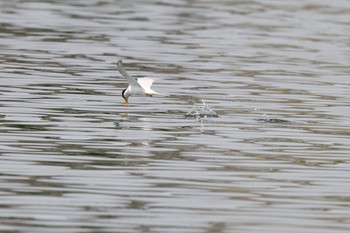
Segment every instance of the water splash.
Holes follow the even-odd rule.
[[[192,108],[185,116],[187,117],[204,118],[208,118],[219,117],[219,116],[214,110],[209,107],[209,105],[202,100],[202,103],[200,104],[193,103],[193,107]]]

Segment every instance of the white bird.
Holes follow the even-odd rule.
[[[123,77],[127,79],[129,83],[128,87],[122,91],[122,96],[124,100],[126,107],[128,104],[128,98],[131,96],[148,96],[152,97],[155,94],[161,95],[150,88],[154,81],[154,79],[150,78],[140,78],[136,79],[130,76],[125,70],[122,63],[122,60],[119,60],[117,64],[119,72],[121,73]]]

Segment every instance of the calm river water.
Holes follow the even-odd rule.
[[[297,0],[286,1],[266,0],[237,1],[147,0],[28,1],[20,0],[8,1],[0,0],[0,233],[32,232],[68,232],[99,233],[110,232],[208,233],[285,232],[346,233],[350,231],[350,65],[350,5],[348,0],[319,1]],[[120,75],[115,64],[122,59],[130,75],[158,78],[152,89],[167,95],[150,98],[130,97],[130,107],[124,107],[121,92],[128,84]],[[217,118],[189,118],[184,115],[203,100],[221,117]]]

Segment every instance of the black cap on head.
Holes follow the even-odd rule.
[[[126,90],[125,88],[122,92],[122,96],[125,100],[126,98],[124,95],[124,94]]]

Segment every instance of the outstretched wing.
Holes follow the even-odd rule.
[[[141,86],[142,88],[146,90],[150,90],[151,87],[154,81],[154,79],[150,78],[138,78],[137,81]]]
[[[119,60],[117,64],[119,72],[123,75],[122,76],[128,80],[129,84],[135,87],[137,87],[141,88],[140,84],[136,81],[136,79],[132,77],[126,72],[122,63],[122,60]]]
[[[143,89],[146,95],[147,94],[154,95],[152,94],[163,95],[151,89],[151,87],[153,83],[155,80],[156,79],[148,78],[138,78],[137,81]]]

